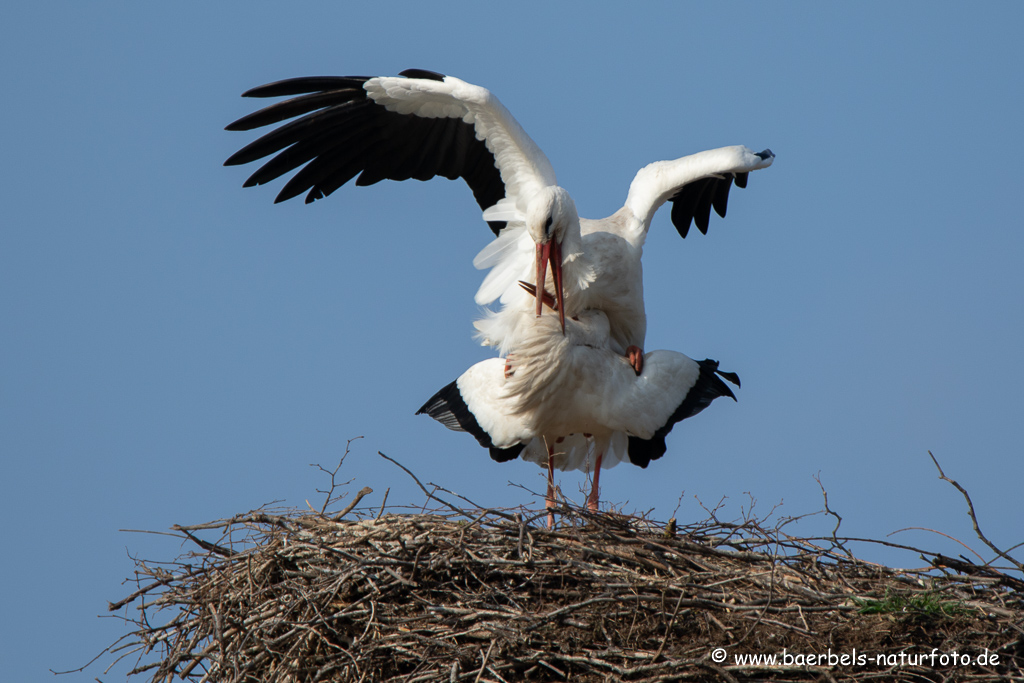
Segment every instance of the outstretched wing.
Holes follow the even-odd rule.
[[[430,179],[436,176],[465,179],[482,209],[492,209],[487,218],[495,235],[537,189],[557,182],[550,162],[503,105],[487,90],[452,77],[412,68],[395,77],[314,77],[289,79],[254,88],[242,95],[246,97],[290,97],[230,123],[226,130],[241,131],[287,122],[239,150],[224,163],[228,166],[246,164],[276,154],[247,179],[243,186],[261,185],[298,169],[274,200],[278,203],[305,193],[307,204],[330,194],[357,176],[356,185],[368,185],[384,180]]]
[[[718,362],[710,359],[696,362],[686,358],[685,363],[696,366],[697,371],[692,386],[675,388],[685,390],[682,395],[674,395],[670,392],[660,392],[651,398],[657,403],[662,415],[668,412],[667,406],[672,410],[670,414],[648,439],[633,435],[629,436],[628,453],[630,462],[645,469],[651,460],[659,459],[667,450],[665,439],[676,423],[700,413],[718,397],[728,397],[737,400],[735,395],[722,378],[739,387],[740,379],[736,373],[718,370]],[[670,406],[673,401],[678,401],[673,410]],[[681,353],[671,355],[685,358]],[[666,354],[662,350],[654,354]],[[649,409],[649,413],[658,412]]]
[[[504,374],[504,360],[493,358],[474,365],[456,380],[444,387],[433,396],[419,409],[416,414],[426,414],[454,431],[466,431],[473,435],[481,446],[488,448],[491,458],[499,462],[504,462],[518,457],[531,437],[521,419],[504,411],[506,401],[502,395],[502,381]]]
[[[733,183],[742,188],[746,187],[748,172],[771,166],[775,156],[769,149],[756,153],[744,146],[732,146],[701,152],[674,160],[654,162],[639,171],[630,186],[626,204],[647,231],[655,212],[666,200],[673,203],[671,219],[680,235],[685,238],[693,222],[703,234],[707,232],[712,207],[723,218],[726,214],[729,191]]]

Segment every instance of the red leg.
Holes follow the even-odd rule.
[[[554,474],[554,463],[553,459],[554,451],[554,445],[548,447],[548,483],[546,501],[546,509],[548,510],[547,519],[547,523],[548,529],[553,528],[554,520],[553,508],[555,507],[555,499]]]
[[[591,491],[587,503],[588,511],[592,513],[598,512],[599,490],[599,478],[603,456],[603,453],[599,453],[596,458]]]
[[[630,364],[634,369],[636,375],[642,374],[644,356],[643,351],[641,348],[635,345],[630,345],[626,350],[626,356]]]

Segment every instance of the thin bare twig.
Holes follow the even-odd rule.
[[[366,496],[373,493],[373,490],[369,487],[363,487],[356,495],[350,503],[343,510],[332,517],[332,521],[339,521],[355,508],[362,499]]]
[[[842,517],[830,508],[828,502],[828,494],[820,479],[820,470],[814,477],[821,490],[824,502],[824,512],[836,518],[836,524],[831,535],[834,545],[839,548],[850,557],[853,558],[853,553],[847,548],[843,544],[837,537],[837,533],[842,523]]]
[[[379,511],[376,517],[375,521],[379,521],[383,514],[385,509],[388,496],[390,491],[390,487],[388,487],[385,492]]]
[[[928,453],[939,472],[939,478],[949,483],[957,489],[962,495],[966,501],[969,509],[969,514],[976,534],[986,545],[998,555],[1012,564],[1020,571],[1024,572],[1024,564],[1007,554],[992,543],[982,532],[980,528],[972,501],[967,491],[956,481],[946,476],[934,455],[929,449]]]
[[[388,456],[382,452],[378,451],[379,455],[397,466],[407,473],[417,484],[427,497],[443,505],[457,514],[462,514],[462,510],[448,502],[442,499],[437,497],[426,489],[420,480],[407,468],[396,460]]]
[[[350,452],[352,442],[363,438],[361,435],[347,440],[345,450],[340,458],[338,463],[333,470],[328,470],[320,465],[310,465],[316,467],[321,471],[329,475],[330,479],[330,488],[326,491],[316,490],[320,493],[325,493],[325,499],[319,513],[323,515],[330,504],[335,501],[334,492],[338,486],[350,484],[352,480],[341,484],[336,481],[336,476]]]

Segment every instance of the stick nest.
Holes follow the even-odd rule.
[[[197,548],[171,564],[136,560],[136,591],[110,608],[123,611],[132,631],[109,650],[118,657],[137,656],[135,674],[157,681],[305,682],[322,681],[607,681],[1006,680],[1024,676],[1024,581],[995,567],[919,551],[930,566],[917,570],[896,570],[856,559],[841,538],[795,539],[752,520],[724,524],[714,519],[679,529],[640,518],[562,507],[556,530],[541,528],[542,519],[492,510],[451,510],[444,513],[387,514],[377,519],[348,520],[312,512],[252,512],[218,522],[174,529]],[[988,652],[985,664],[955,665],[910,658],[934,652],[975,657]],[[868,662],[842,665],[823,658],[829,655],[867,655]],[[779,656],[776,664],[736,660],[737,654]]]

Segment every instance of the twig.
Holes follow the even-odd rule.
[[[343,510],[332,517],[332,521],[339,521],[355,508],[358,503],[367,495],[373,493],[373,490],[369,487],[363,487],[356,495],[354,498]]]
[[[932,529],[924,527],[913,526],[900,529],[898,529],[886,535],[888,537],[904,531],[914,530],[918,530],[930,532],[946,538],[958,544],[968,551],[975,555],[980,561],[985,562],[984,558],[974,550],[958,539],[948,534]]]
[[[666,628],[665,634],[657,651],[651,659],[652,663],[657,661],[660,656],[661,656],[669,637],[671,630],[675,623],[685,592],[681,590],[678,598],[671,618]]]
[[[982,532],[978,523],[973,504],[969,495],[965,489],[956,481],[946,476],[934,455],[933,455],[929,449],[928,453],[939,472],[939,478],[951,484],[962,494],[968,505],[970,517],[975,531],[978,536],[987,546],[1001,557],[1011,563],[1019,570],[1024,572],[1024,565],[1001,550],[990,541]]]
[[[384,512],[386,505],[387,500],[390,490],[390,486],[386,490],[383,500],[381,504],[380,509],[374,521],[379,521]]]
[[[479,683],[480,680],[483,674],[486,669],[489,658],[495,644],[495,640],[492,639],[485,655],[484,655],[481,667],[475,679],[475,683]]]
[[[417,484],[429,499],[435,500],[457,514],[463,514],[463,511],[450,503],[442,499],[437,497],[426,489],[417,477],[407,468],[396,460],[388,456],[379,450],[377,454],[396,465],[408,474]]]
[[[346,444],[345,451],[340,458],[338,463],[333,470],[328,470],[320,465],[311,465],[316,467],[330,476],[330,490],[321,492],[318,488],[318,492],[326,494],[325,499],[320,511],[321,516],[325,513],[326,509],[334,500],[333,496],[334,492],[339,484],[336,481],[336,476],[350,452],[351,445],[353,441],[364,438],[361,435],[347,440]],[[345,483],[351,483],[351,480]]]
[[[198,538],[185,529],[176,525],[171,528],[182,532],[192,541],[205,550],[209,551],[224,557],[234,557],[238,552]]]
[[[468,503],[476,509],[481,511],[489,515],[495,515],[511,521],[515,521],[516,517],[513,515],[494,508],[487,508],[479,505],[464,496],[453,492],[429,481],[430,485],[435,487],[435,490],[439,490],[454,496]]]
[[[825,513],[831,515],[836,518],[836,524],[832,531],[831,537],[835,546],[843,550],[849,557],[853,558],[853,553],[840,542],[836,535],[842,523],[842,517],[830,508],[828,502],[828,495],[821,481],[819,472],[814,477],[820,488],[824,501]]]

